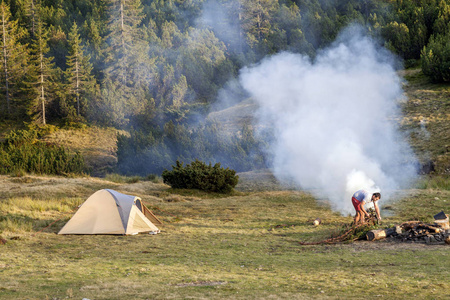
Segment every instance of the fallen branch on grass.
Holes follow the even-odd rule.
[[[329,238],[321,241],[313,242],[304,242],[300,241],[299,244],[304,245],[310,245],[329,244],[334,244],[343,242],[348,241],[353,241],[358,239],[360,237],[356,237],[355,238],[357,229],[363,226],[367,226],[367,224],[361,224],[357,225],[353,225],[346,231],[342,234],[336,237]]]

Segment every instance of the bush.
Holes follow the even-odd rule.
[[[47,174],[66,175],[71,173],[78,174],[82,174],[85,168],[84,159],[78,151],[74,156],[69,155],[65,148],[59,146],[47,144],[37,139],[37,132],[33,130],[17,130],[8,134],[4,142],[0,144],[0,174],[18,174],[26,172],[40,174]]]
[[[435,82],[450,82],[450,33],[447,33],[447,35],[438,35],[435,37],[432,36],[427,46],[423,48],[421,55],[423,73],[429,77]]]
[[[164,170],[162,174],[163,181],[173,188],[188,189],[197,189],[205,191],[224,193],[229,193],[238,184],[238,177],[235,171],[228,168],[224,169],[217,162],[213,167],[211,164],[207,165],[205,163],[198,160],[193,161],[190,165],[183,166],[183,162],[177,160],[175,166],[172,166],[173,170],[172,171]]]

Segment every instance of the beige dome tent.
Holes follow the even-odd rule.
[[[93,194],[82,204],[78,210],[59,232],[58,234],[123,234],[128,235],[143,232],[151,232],[158,233],[159,229],[154,224],[162,224],[154,214],[144,206],[140,198],[135,196],[126,195],[110,189],[105,189],[97,191]]]

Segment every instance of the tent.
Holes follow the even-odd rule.
[[[110,189],[104,189],[98,191],[93,194],[80,206],[78,210],[59,232],[58,234],[123,234],[127,235],[136,234],[142,232],[149,232],[158,233],[159,229],[154,225],[163,223],[144,205],[139,197],[123,194]]]

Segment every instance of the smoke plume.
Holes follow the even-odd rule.
[[[202,13],[195,21],[197,27],[201,27],[205,26],[211,29],[214,33],[226,46],[228,51],[234,53],[242,51],[245,43],[242,41],[239,17],[237,13],[238,7],[232,7],[238,5],[238,2],[234,1],[230,1],[227,6],[216,0],[208,0],[204,2]]]
[[[331,201],[332,208],[344,214],[353,212],[351,197],[355,191],[362,188],[381,192],[383,203],[391,197],[393,191],[411,184],[416,176],[415,164],[416,160],[405,138],[398,130],[396,120],[402,115],[397,103],[403,96],[401,81],[395,70],[395,59],[388,51],[380,47],[359,28],[354,26],[345,30],[330,47],[320,52],[313,61],[302,55],[283,52],[267,58],[257,65],[241,69],[240,80],[241,84],[259,104],[258,119],[261,126],[270,126],[274,131],[275,140],[271,146],[274,174],[281,180],[292,180],[302,188],[309,189],[319,197],[325,197]]]

